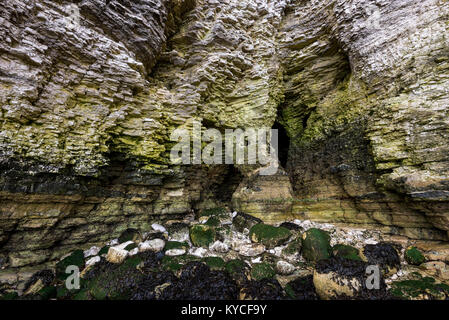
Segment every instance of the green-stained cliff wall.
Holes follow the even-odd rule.
[[[69,10],[70,1],[7,1],[0,6],[0,262],[3,267],[25,267],[53,261],[73,248],[86,247],[115,237],[128,226],[146,230],[154,221],[181,217],[192,210],[223,205],[255,215],[270,223],[290,218],[303,218],[349,224],[364,224],[415,239],[448,240],[449,221],[448,78],[448,29],[449,3],[442,0],[408,1],[329,0],[301,1],[199,0],[79,1]],[[271,177],[258,176],[256,168],[237,166],[175,166],[170,163],[170,133],[177,127],[190,128],[191,119],[202,121],[203,127],[226,128],[270,127],[276,122],[282,125],[289,137],[287,164]],[[79,13],[74,25],[66,22],[73,17],[73,10]]]

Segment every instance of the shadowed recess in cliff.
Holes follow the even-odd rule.
[[[276,120],[272,128],[273,129],[278,130],[278,144],[277,153],[280,164],[283,168],[286,168],[288,158],[290,143],[290,138],[287,133],[287,132],[283,126],[277,121]]]

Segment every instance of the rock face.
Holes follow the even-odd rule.
[[[448,90],[449,85],[448,2],[443,0],[344,1],[340,0],[225,0],[129,0],[35,1],[18,0],[0,3],[0,204],[0,261],[3,267],[15,268],[54,261],[73,249],[84,249],[117,237],[128,228],[148,232],[155,221],[182,217],[191,212],[223,204],[248,212],[269,223],[295,217],[320,221],[382,226],[387,231],[416,239],[448,240],[449,223]],[[171,132],[178,127],[192,129],[192,120],[202,121],[203,128],[278,128],[283,132],[279,150],[281,168],[276,175],[269,177],[254,176],[255,166],[233,165],[188,166],[170,163]]]
[[[399,228],[394,231],[410,237],[447,239],[448,223],[448,161],[447,142],[446,128],[448,94],[447,85],[448,61],[445,57],[449,42],[444,35],[448,27],[445,23],[449,10],[447,1],[361,1],[316,1],[294,2],[286,14],[280,33],[280,55],[283,61],[285,98],[280,110],[280,121],[285,127],[291,139],[291,144],[287,167],[297,200],[292,212],[317,220],[350,223],[374,223]]]

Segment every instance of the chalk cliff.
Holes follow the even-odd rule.
[[[53,261],[73,249],[92,245],[115,237],[128,227],[147,230],[154,221],[179,218],[193,210],[226,205],[231,209],[252,214],[268,222],[279,222],[289,218],[304,218],[325,222],[367,225],[414,239],[448,240],[449,222],[449,23],[449,4],[447,0],[224,0],[84,0],[78,1],[18,0],[0,2],[0,265],[10,268],[24,267]],[[201,120],[204,128],[226,128],[273,127],[280,129],[281,167],[276,175],[268,177],[254,175],[247,167],[227,165],[173,165],[170,161],[170,133],[177,127],[190,128],[191,119]]]

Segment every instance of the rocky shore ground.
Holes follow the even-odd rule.
[[[204,299],[218,300],[289,299],[303,300],[334,299],[382,299],[449,300],[449,246],[443,244],[430,246],[416,241],[413,246],[406,238],[388,236],[376,230],[360,229],[296,220],[274,226],[265,224],[259,219],[244,213],[230,212],[224,208],[203,210],[198,216],[187,216],[184,220],[168,221],[163,224],[153,223],[151,232],[142,233],[135,229],[127,229],[120,237],[109,242],[102,247],[95,246],[87,250],[77,250],[69,253],[53,267],[36,272],[26,279],[17,287],[7,287],[4,283],[0,291],[1,299],[46,300],[50,299],[81,300],[129,299],[133,300]],[[369,287],[369,266],[377,267],[380,272],[377,287]],[[80,268],[79,288],[68,289],[67,284],[73,284],[73,274],[68,266]]]

